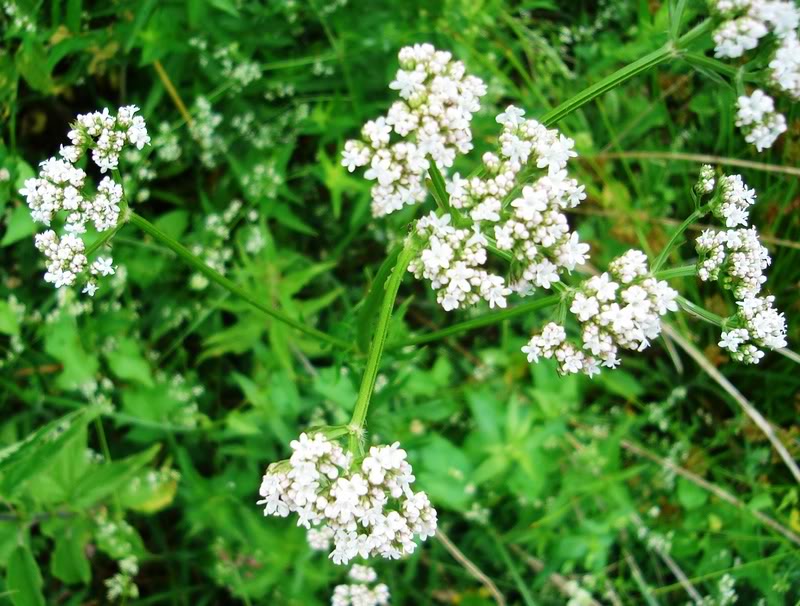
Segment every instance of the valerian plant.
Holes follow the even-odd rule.
[[[576,374],[609,382],[622,364],[639,371],[648,366],[635,358],[660,338],[672,349],[667,323],[700,319],[720,334],[711,344],[741,364],[758,364],[769,351],[787,348],[787,318],[776,306],[766,274],[772,258],[749,214],[759,198],[742,176],[704,164],[680,194],[694,207],[658,245],[635,248],[626,244],[605,264],[579,232],[574,217],[590,195],[576,141],[555,124],[660,63],[685,61],[737,88],[735,124],[759,153],[771,147],[787,128],[787,120],[760,86],[783,94],[787,105],[798,97],[798,10],[791,2],[762,0],[709,1],[709,16],[681,34],[687,2],[673,3],[669,42],[538,116],[517,99],[493,116],[491,137],[475,138],[472,124],[496,83],[472,74],[456,54],[423,42],[401,48],[389,88],[399,97],[338,151],[346,175],[320,151],[320,163],[340,181],[359,171],[369,183],[369,208],[377,226],[399,214],[407,223],[392,232],[386,258],[360,308],[367,311],[368,346],[360,349],[343,330],[325,331],[284,307],[290,297],[264,296],[232,275],[234,251],[225,244],[242,218],[252,225],[236,242],[242,258],[276,248],[252,200],[271,199],[293,187],[279,154],[263,160],[258,154],[291,139],[289,118],[264,126],[249,112],[225,123],[213,103],[226,95],[234,101],[258,84],[265,66],[249,59],[236,42],[221,43],[198,36],[190,40],[204,74],[226,83],[211,96],[199,94],[186,106],[159,61],[157,71],[187,127],[193,145],[184,149],[167,121],[150,129],[136,104],[76,115],[57,154],[19,186],[33,222],[44,228],[33,239],[46,264],[42,279],[63,293],[76,289],[89,298],[117,293],[114,279],[127,272],[111,255],[129,225],[148,236],[135,244],[162,246],[191,270],[185,290],[198,293],[214,285],[224,294],[218,305],[237,300],[269,318],[271,335],[290,329],[349,367],[363,367],[357,392],[326,390],[353,403],[350,418],[331,425],[322,413],[290,425],[276,422],[275,431],[285,442],[267,465],[258,491],[264,516],[289,519],[303,528],[309,547],[348,569],[349,583],[336,586],[329,601],[335,606],[388,604],[390,591],[372,567],[353,560],[396,560],[417,554],[420,543],[437,537],[500,604],[503,593],[443,534],[435,493],[420,488],[410,455],[393,436],[370,428],[370,411],[382,384],[384,351],[403,347],[410,358],[422,344],[526,315],[535,329],[504,363],[554,364],[529,371],[545,384],[552,368],[567,386]],[[105,502],[71,530],[84,539],[58,542],[57,577],[67,583],[90,581],[81,557],[71,568],[69,553],[85,550],[88,535],[116,566],[104,581],[108,601],[139,599],[136,578],[148,553],[123,511],[146,511],[172,496],[180,476],[166,465],[143,473],[155,450],[112,462],[101,417],[116,414],[107,395],[115,386],[95,382],[84,390],[94,403],[42,428],[0,453],[0,497],[15,505],[23,482],[46,467],[32,452],[85,447],[87,426],[94,422],[104,453],[87,452],[82,470],[97,474],[65,492],[75,508]],[[183,231],[145,218],[151,186],[160,169],[196,162],[209,172],[228,162],[246,202],[233,198],[222,212],[205,214],[194,240],[180,241]],[[141,363],[116,373],[147,388],[130,396],[141,408],[161,398],[180,402],[170,413],[169,435],[215,424],[197,413],[196,400],[204,391],[150,373],[134,334],[122,347]],[[473,317],[409,339],[388,340],[396,303],[407,273],[430,286],[437,304],[450,315],[473,312]],[[734,578],[722,575],[713,597],[701,596],[670,556],[672,537],[647,529],[660,512],[625,512],[649,551],[661,558],[695,604],[728,604],[736,600]],[[503,436],[477,395],[470,406],[493,459],[474,473],[481,481],[507,470],[506,452],[523,468],[532,464],[517,452],[518,428],[533,422],[515,409]],[[41,578],[24,539],[9,558],[7,588],[16,603],[40,603]],[[247,599],[243,585],[260,575],[259,555],[236,555],[228,537],[213,542],[217,575]],[[575,457],[589,469],[619,454],[595,451],[607,428],[576,427],[593,445],[577,443]],[[594,580],[553,577],[569,604],[593,604]],[[351,87],[342,44],[329,31],[325,17],[340,6],[308,7],[320,23]],[[799,481],[797,465],[760,413],[748,411]],[[708,495],[696,495],[696,475],[667,460],[663,466],[693,479],[692,488],[680,488],[685,507],[701,507]],[[525,602],[534,603],[498,533],[489,530]],[[696,229],[706,220],[694,242],[695,262],[673,265],[688,230]],[[30,32],[33,23],[15,6],[5,10],[17,32]],[[292,86],[270,86],[258,94],[267,101],[294,95]],[[719,284],[713,312],[697,289],[705,281]],[[234,378],[251,401],[262,397],[251,379],[237,372]],[[61,533],[74,512],[55,512],[46,532]],[[755,508],[763,522],[792,543],[800,538]],[[325,269],[313,267],[296,276],[295,293]],[[463,515],[478,526],[486,525],[489,513],[478,508]],[[307,226],[290,211],[280,221],[301,233]],[[318,376],[303,352],[282,342],[279,351],[293,353]],[[659,405],[661,413],[687,396],[677,391]],[[734,67],[718,59],[738,59],[758,49],[757,57]],[[253,152],[257,159],[242,171],[236,154]],[[745,507],[737,498],[712,486],[716,498]],[[634,571],[641,593],[653,603],[652,592]],[[294,107],[290,120],[308,119],[308,110]],[[313,64],[316,76],[332,75],[326,64]],[[521,558],[534,571],[546,568],[535,558]],[[536,444],[537,454],[551,448],[547,435]],[[202,499],[226,488],[208,485]],[[702,52],[711,40],[715,59]],[[622,552],[630,559],[627,534]]]

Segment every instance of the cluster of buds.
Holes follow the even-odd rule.
[[[442,171],[452,166],[457,153],[468,153],[473,147],[470,124],[473,114],[480,108],[479,100],[486,92],[485,84],[477,77],[466,75],[464,63],[453,61],[450,52],[438,51],[428,43],[402,48],[399,54],[400,68],[390,86],[402,98],[393,104],[386,115],[366,123],[362,130],[363,140],[350,140],[345,145],[342,164],[352,172],[357,167],[369,166],[364,177],[377,182],[372,189],[372,211],[374,216],[379,217],[401,209],[403,206],[423,202],[427,194],[423,184],[424,176],[429,167],[428,155]],[[401,137],[400,141],[392,142],[392,132]]]
[[[91,274],[82,291],[92,296],[98,289],[96,276],[114,274],[110,258],[99,258],[90,267],[86,254],[86,247],[80,235],[86,232],[87,225],[92,224],[96,231],[102,232],[114,229],[119,224],[123,197],[123,187],[109,176],[104,177],[93,191],[89,191],[86,172],[76,165],[90,148],[92,159],[102,172],[117,168],[120,154],[126,143],[140,149],[150,141],[143,118],[135,115],[138,110],[135,105],[119,108],[116,116],[112,116],[108,110],[79,115],[68,134],[71,144],[60,148],[60,156],[43,161],[38,176],[26,180],[20,192],[25,198],[34,221],[48,226],[63,212],[65,236],[61,237],[52,229],[36,236],[35,245],[46,257],[48,264],[44,279],[58,287],[74,285],[80,275],[89,267]]]
[[[263,477],[259,493],[264,498],[257,503],[265,506],[264,514],[286,517],[291,513],[297,513],[298,524],[316,531],[312,541],[319,546],[329,539],[335,546],[329,557],[337,564],[344,564],[358,556],[365,558],[377,556],[394,559],[413,553],[416,547],[415,538],[425,539],[436,533],[437,515],[424,492],[412,492],[414,478],[412,469],[398,443],[388,446],[373,447],[359,465],[353,459],[353,455],[319,433],[312,435],[303,434],[291,443],[293,453],[289,460],[271,465]]]
[[[630,250],[610,263],[609,272],[589,278],[574,291],[569,310],[581,326],[581,344],[577,345],[568,340],[566,328],[562,325],[552,322],[545,326],[541,333],[534,335],[522,349],[530,362],[538,362],[540,358],[555,358],[560,374],[582,373],[591,377],[599,373],[601,367],[616,368],[620,362],[618,355],[619,348],[642,352],[661,332],[661,317],[669,311],[677,311],[677,292],[664,281],[660,281],[650,275],[646,255],[639,250]]]

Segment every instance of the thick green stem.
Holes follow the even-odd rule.
[[[689,313],[696,316],[701,319],[717,326],[723,326],[725,319],[718,315],[711,312],[679,295],[676,299],[680,306]]]
[[[651,270],[655,274],[664,263],[678,240],[690,225],[706,214],[710,207],[706,205],[697,209],[685,219],[672,235],[667,243],[653,264]]]
[[[667,269],[659,271],[654,274],[656,278],[663,280],[668,280],[681,277],[688,277],[696,275],[696,267],[695,263],[690,265],[682,266]]]
[[[384,349],[392,312],[400,284],[409,265],[418,252],[419,245],[413,237],[409,237],[406,241],[398,256],[397,261],[387,281],[375,330],[369,349],[365,368],[354,409],[349,425],[351,434],[350,441],[351,451],[355,452],[360,444],[360,440],[370,401],[379,369],[381,357]]]
[[[388,344],[389,349],[394,349],[431,342],[457,334],[493,324],[537,310],[557,305],[563,297],[559,294],[549,295],[549,296],[516,306],[512,308],[490,313],[459,323],[450,326],[444,329],[429,333],[397,343]]]
[[[650,53],[617,71],[581,92],[545,114],[540,121],[546,126],[551,126],[589,102],[637,75],[644,72],[669,59],[680,55],[687,46],[710,29],[712,25],[711,20],[705,20],[678,39],[677,43],[668,42],[659,49]]]
[[[260,311],[276,320],[294,328],[302,333],[343,349],[350,349],[351,345],[348,342],[303,324],[281,311],[264,304],[255,296],[233,282],[209,266],[191,252],[179,242],[139,215],[134,212],[129,212],[129,221],[170,249],[189,265],[213,282],[242,299]]]

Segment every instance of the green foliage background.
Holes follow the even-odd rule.
[[[424,40],[451,51],[490,87],[474,126],[478,154],[498,134],[493,115],[512,101],[535,117],[668,41],[671,6],[658,0],[609,2],[489,1],[157,0],[101,2],[20,0],[4,3],[0,23],[0,165],[10,176],[0,183],[0,255],[0,548],[0,599],[18,605],[106,603],[104,582],[128,552],[140,558],[138,604],[322,604],[345,573],[309,548],[293,520],[265,519],[255,502],[263,468],[287,454],[288,442],[310,423],[345,423],[353,407],[373,310],[362,303],[387,252],[421,209],[409,208],[377,222],[369,214],[369,182],[339,166],[341,144],[390,104],[398,48]],[[742,604],[795,604],[800,596],[799,547],[752,516],[759,511],[800,534],[799,487],[758,429],[710,376],[673,343],[663,341],[596,379],[560,378],[548,364],[530,366],[518,349],[551,312],[541,312],[419,346],[402,346],[406,340],[471,317],[441,311],[428,289],[409,275],[403,283],[369,420],[369,440],[403,443],[421,485],[438,508],[442,530],[497,586],[510,604],[564,604],[553,573],[576,579],[603,603],[648,604],[684,604],[690,599],[658,551],[663,546],[701,594],[720,604],[719,579],[730,573]],[[558,124],[576,143],[582,158],[573,167],[590,196],[572,219],[600,265],[632,245],[656,255],[676,223],[689,214],[698,165],[674,154],[704,154],[797,168],[800,157],[800,123],[796,106],[784,108],[790,128],[774,148],[756,157],[732,126],[736,84],[713,70],[676,58],[604,95]],[[180,146],[179,158],[164,159],[157,144],[122,169],[136,210],[272,306],[360,347],[331,351],[207,283],[130,225],[114,239],[114,260],[124,270],[92,300],[45,285],[26,205],[16,192],[38,162],[55,153],[76,113],[139,104],[154,140],[161,126]],[[669,319],[769,420],[795,458],[800,451],[797,363],[774,353],[756,368],[731,364],[716,346],[717,329],[683,315]],[[745,179],[760,192],[753,216],[774,256],[768,286],[789,319],[791,348],[796,341],[800,267],[797,176],[743,168]],[[434,538],[406,561],[375,564],[398,604],[490,604],[490,592]],[[625,446],[632,444],[676,464],[741,499],[737,507]],[[221,119],[210,146],[198,144],[179,106],[187,106],[196,130],[208,124],[195,100],[204,96]],[[685,278],[681,293],[724,315],[727,302],[716,292]],[[257,62],[261,77],[242,85],[231,71],[244,62]],[[705,13],[702,2],[675,2],[686,6],[681,32]],[[688,244],[670,260],[673,266],[692,261]],[[658,152],[657,158],[613,157],[621,151]],[[104,534],[113,520],[116,540]]]

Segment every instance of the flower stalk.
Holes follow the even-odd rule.
[[[392,312],[400,284],[411,261],[418,253],[420,245],[415,237],[410,236],[406,240],[391,274],[386,282],[385,291],[373,337],[369,347],[365,369],[350,422],[348,426],[350,430],[350,450],[355,453],[359,451],[370,400],[373,393],[383,351],[385,347]]]

